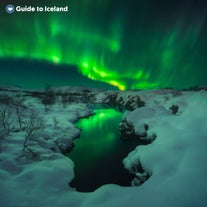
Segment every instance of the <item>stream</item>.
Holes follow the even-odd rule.
[[[122,186],[130,186],[134,175],[130,174],[124,167],[122,161],[128,154],[131,151],[139,144],[138,140],[121,141],[118,130],[119,124],[122,118],[123,114],[112,109],[99,109],[94,111],[97,114],[87,119],[82,119],[77,123],[77,127],[81,129],[81,133],[79,138],[75,140],[75,146],[72,151],[67,156],[72,159],[74,163],[75,167],[75,177],[70,184],[70,186],[81,192],[91,192],[95,190],[101,186],[105,184],[116,184]]]

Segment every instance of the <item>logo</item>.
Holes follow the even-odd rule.
[[[10,4],[11,5],[7,5],[6,8],[6,12],[10,14],[14,12],[15,11],[15,7],[14,6]]]

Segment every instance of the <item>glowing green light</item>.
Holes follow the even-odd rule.
[[[89,66],[90,65],[86,62],[85,62],[81,65],[85,68],[88,68]]]
[[[134,76],[135,79],[139,80],[143,75],[143,71],[141,70],[139,70]]]
[[[132,87],[132,89],[138,89],[136,88],[142,89],[146,89],[157,88],[159,86],[158,83],[154,83],[144,82],[139,82],[141,83],[134,84]]]
[[[104,131],[107,126],[107,122],[109,123],[113,121],[115,119],[120,119],[122,114],[112,109],[97,109],[99,110],[95,110],[95,112],[96,114],[88,119],[83,119],[78,122],[78,128],[79,126],[82,130],[83,129],[89,133],[90,133],[93,128],[99,129]],[[112,138],[115,138],[114,134],[110,131],[106,133],[108,134],[104,134],[104,136],[106,136],[110,139],[107,139],[108,141],[111,140],[112,142]],[[118,125],[117,126],[118,128]]]
[[[125,85],[120,83],[120,82],[113,80],[107,81],[110,82],[108,83],[119,88],[119,90],[125,90],[126,88],[126,86]]]
[[[112,41],[110,45],[110,48],[112,52],[118,52],[120,49],[121,48],[119,43],[115,41]]]
[[[95,116],[98,116],[98,118],[102,118],[105,117],[106,113],[100,112],[101,113],[97,113],[99,114]]]
[[[54,63],[60,63],[61,61],[61,59],[60,58],[56,56],[52,56],[52,59]]]
[[[1,13],[2,29],[0,35],[1,42],[0,49],[0,58],[21,58],[42,60],[52,62],[57,64],[76,65],[80,73],[88,78],[106,83],[115,86],[120,90],[131,89],[166,87],[168,86],[181,88],[193,85],[205,84],[205,80],[207,80],[207,74],[203,68],[207,68],[205,56],[206,52],[206,13],[193,14],[187,8],[181,17],[176,11],[172,15],[163,20],[159,19],[159,14],[166,10],[157,11],[157,7],[151,6],[153,16],[149,15],[145,16],[148,11],[141,11],[149,7],[143,7],[139,0],[135,5],[131,5],[121,2],[117,8],[115,0],[109,1],[83,1],[79,2],[75,1],[71,2],[71,11],[64,15],[54,14],[45,14],[43,19],[42,14],[30,15],[25,19],[25,15],[18,15],[13,18],[5,17],[6,13]],[[129,13],[131,6],[138,6],[135,13]],[[164,27],[159,27],[161,23]],[[7,28],[12,28],[12,32]],[[2,21],[6,18],[8,21]]]
[[[105,155],[112,152],[112,155],[117,149],[117,145],[119,148],[119,142],[121,143],[119,136],[118,127],[122,117],[122,114],[114,110],[110,109],[100,110],[95,110],[96,114],[88,119],[81,119],[76,126],[82,129],[80,136],[80,138],[75,140],[75,146],[73,150],[68,155],[74,162],[80,166],[82,166],[81,169],[85,172],[89,165],[94,169],[94,166],[96,166],[97,162],[100,162],[100,158]]]
[[[111,75],[109,74],[108,74],[103,71],[98,70],[97,68],[93,67],[93,71],[101,77],[103,78],[109,76]]]

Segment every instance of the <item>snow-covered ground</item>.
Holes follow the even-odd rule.
[[[39,98],[31,96],[25,96],[25,92],[16,90],[12,92],[1,90],[0,96],[5,95],[12,96],[15,100],[24,96],[23,105],[13,104],[7,109],[8,104],[1,103],[0,107],[1,111],[0,157],[0,206],[5,207],[121,207],[129,206],[156,207],[207,207],[207,149],[207,91],[190,92],[167,90],[140,91],[134,92],[127,91],[118,93],[115,97],[119,103],[124,102],[131,97],[138,95],[146,105],[131,111],[125,111],[122,118],[133,125],[136,133],[141,135],[144,126],[148,126],[147,134],[151,137],[152,133],[157,138],[150,144],[143,146],[139,146],[122,161],[127,169],[134,171],[138,163],[142,164],[143,169],[151,175],[149,179],[140,186],[130,187],[123,187],[111,184],[105,185],[90,193],[80,193],[69,187],[68,183],[74,178],[73,162],[61,153],[67,151],[73,140],[81,132],[74,125],[74,121],[92,114],[88,103],[84,103],[86,98],[93,97],[93,103],[101,103],[107,100],[107,95],[116,92],[95,92],[91,95],[84,98],[84,102],[74,102],[62,104],[59,99],[53,104],[46,106],[42,104]],[[8,130],[3,126],[2,113],[7,117]],[[34,134],[25,141],[30,129],[38,128]],[[135,172],[138,178],[142,176],[139,172]],[[21,122],[19,123],[17,118],[21,118]],[[18,106],[20,113],[18,117],[18,110]]]

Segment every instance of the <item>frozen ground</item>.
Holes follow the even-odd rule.
[[[45,100],[47,104],[42,104],[42,94],[36,93],[29,97],[27,92],[15,90],[9,91],[2,90],[0,95],[4,97],[0,107],[1,111],[0,158],[0,206],[5,207],[91,207],[123,207],[127,206],[158,207],[207,207],[207,153],[206,149],[207,143],[207,91],[190,92],[167,90],[143,91],[132,92],[128,91],[119,93],[114,96],[114,92],[96,92],[84,91],[83,95],[72,94],[78,98],[74,100],[57,99],[55,103]],[[142,164],[143,169],[152,176],[140,186],[130,187],[122,187],[110,184],[103,186],[92,193],[81,193],[76,191],[68,186],[74,175],[72,161],[61,153],[70,149],[73,139],[80,133],[73,123],[81,117],[85,117],[92,113],[90,109],[96,103],[102,104],[107,98],[109,93],[111,98],[110,105],[114,105],[114,99],[119,100],[115,103],[125,102],[130,97],[138,95],[145,102],[145,106],[139,108],[135,106],[133,111],[124,111],[123,118],[133,125],[137,134],[142,134],[144,126],[148,126],[147,134],[151,137],[152,133],[157,137],[151,144],[144,146],[139,146],[123,160],[125,167],[137,174],[138,179],[143,176],[136,169],[138,162]],[[12,97],[16,100],[25,97],[21,105],[5,102],[5,95]],[[30,132],[31,128],[36,131],[24,142]],[[7,120],[6,129],[3,121],[5,116]],[[65,92],[71,89],[64,88]],[[21,113],[18,116],[18,108]],[[18,122],[21,117],[21,124]],[[90,99],[90,103],[86,101]]]

